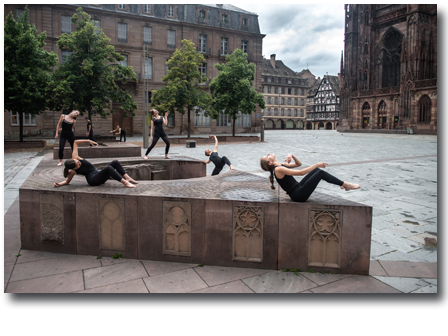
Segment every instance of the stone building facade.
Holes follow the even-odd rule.
[[[29,4],[30,23],[35,25],[38,32],[47,31],[46,50],[55,52],[61,60],[69,51],[59,50],[56,43],[58,37],[64,32],[70,32],[76,28],[69,20],[79,6],[97,22],[97,26],[102,29],[116,50],[128,59],[123,63],[132,67],[140,81],[127,83],[126,87],[138,105],[135,118],[124,118],[122,110],[114,103],[115,113],[105,119],[92,115],[95,135],[110,135],[109,131],[119,122],[129,135],[142,135],[144,127],[145,90],[143,86],[144,66],[147,70],[146,80],[149,84],[148,91],[160,89],[164,85],[162,79],[167,73],[166,61],[170,58],[176,49],[181,47],[181,40],[186,39],[191,40],[206,59],[200,69],[210,80],[219,74],[214,64],[225,62],[225,56],[237,48],[242,49],[248,54],[248,60],[256,65],[257,69],[254,85],[258,92],[262,91],[262,66],[262,40],[265,35],[261,34],[257,15],[231,5],[155,4],[127,4],[75,5],[71,4],[37,5]],[[209,133],[228,134],[232,132],[231,119],[224,115],[215,120],[205,117],[202,112],[192,118],[192,134]],[[38,116],[25,115],[28,121],[24,128],[25,134],[40,134],[46,136],[53,136],[60,112],[48,111]],[[257,106],[257,111],[249,115],[237,119],[236,133],[256,132],[260,130],[261,110]],[[187,131],[187,116],[177,113],[169,118],[169,124],[165,129],[168,134],[176,135]],[[5,138],[18,132],[17,116],[10,112],[4,112]],[[4,5],[5,17],[12,11],[15,18],[23,12],[25,5]],[[85,127],[83,119],[78,121],[74,135],[85,136]],[[203,86],[208,91],[209,82]],[[143,47],[147,48],[146,55]]]
[[[437,4],[404,4],[386,5],[346,4],[344,8],[345,12],[345,37],[344,54],[341,58],[341,106],[339,130],[394,130],[411,128],[416,133],[437,134]]]
[[[266,104],[263,117],[265,129],[304,129],[306,114],[306,96],[309,89],[309,84],[314,78],[304,78],[289,68],[280,60],[275,59],[276,55],[272,54],[269,59],[263,59],[262,84],[262,89]]]
[[[325,75],[322,79],[318,78],[318,79],[308,92],[307,101],[306,129],[315,130],[335,130],[339,122],[340,100],[340,96],[339,77],[337,76]]]

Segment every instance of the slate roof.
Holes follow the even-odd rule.
[[[280,60],[275,60],[275,69],[272,67],[270,59],[265,59],[264,57],[263,62],[263,68],[262,75],[283,78],[304,79],[302,76],[298,75],[295,71],[288,67]]]

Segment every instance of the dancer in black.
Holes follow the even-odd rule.
[[[73,177],[77,174],[85,176],[87,183],[91,186],[97,186],[105,183],[110,177],[122,183],[125,187],[134,188],[137,187],[131,183],[137,184],[125,171],[118,160],[114,160],[107,166],[100,171],[99,171],[89,162],[83,159],[78,156],[78,144],[85,143],[89,143],[93,146],[99,146],[96,142],[89,140],[75,140],[73,149],[72,158],[65,161],[64,173],[65,181],[59,183],[55,182],[53,187],[58,187],[69,184]]]
[[[147,156],[152,149],[156,144],[160,137],[164,141],[166,145],[165,152],[165,158],[169,160],[168,153],[170,146],[170,142],[163,128],[163,124],[167,126],[167,119],[169,112],[166,112],[164,117],[159,116],[158,112],[155,108],[150,111],[152,118],[150,140],[152,142],[151,146],[148,148],[145,154],[144,159],[148,159]]]
[[[209,158],[211,159],[202,161],[207,164],[211,162],[215,163],[215,168],[212,173],[212,176],[217,175],[219,174],[225,165],[225,164],[229,165],[230,169],[232,170],[234,169],[230,162],[226,156],[223,156],[222,158],[218,156],[218,141],[216,136],[212,135],[208,136],[211,137],[209,138],[214,137],[215,141],[215,146],[213,152],[209,149],[205,149],[205,155],[211,157]]]
[[[87,132],[86,134],[91,141],[96,142],[96,141],[93,136],[93,126],[91,121],[86,115],[85,119],[87,123]],[[90,147],[93,147],[93,145],[90,145]]]
[[[328,164],[323,162],[315,164],[310,167],[300,170],[292,170],[291,168],[302,166],[302,163],[294,155],[289,154],[286,159],[286,164],[281,164],[276,158],[274,154],[268,154],[260,159],[260,164],[262,169],[271,173],[270,178],[271,188],[275,190],[273,175],[283,190],[285,190],[292,200],[296,202],[304,202],[308,199],[322,179],[331,184],[339,185],[341,189],[345,189],[347,191],[354,189],[359,189],[360,185],[342,181],[330,174],[320,169],[321,168],[325,168]],[[302,176],[307,175],[298,183],[293,176]],[[295,162],[290,162],[292,158]]]
[[[120,135],[120,144],[122,140],[122,137],[124,137],[124,143],[126,143],[126,131],[123,129],[118,125],[117,124],[116,129],[115,129],[109,132],[112,133],[116,136],[119,135]]]
[[[73,144],[75,140],[73,132],[74,127],[76,122],[76,118],[79,114],[79,111],[74,110],[67,115],[62,114],[57,125],[55,139],[59,138],[58,137],[58,131],[61,130],[61,133],[59,139],[59,151],[58,153],[59,157],[59,161],[58,166],[62,166],[63,153],[66,141],[69,141],[71,147],[73,152]]]

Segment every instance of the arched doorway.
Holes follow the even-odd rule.
[[[318,129],[319,130],[323,130],[324,129],[324,125],[323,122],[319,122],[317,130]]]
[[[327,122],[325,129],[328,130],[332,130],[332,123],[331,122]]]
[[[313,128],[311,121],[310,123],[309,121],[306,125],[306,129],[308,130],[312,130]]]
[[[297,129],[303,129],[303,122],[302,120],[298,120],[296,126]]]
[[[366,128],[369,125],[370,121],[370,105],[367,103],[369,102],[365,102],[362,107],[362,128]]]
[[[387,104],[386,104],[383,99],[379,104],[378,107],[378,126],[383,129],[385,129],[387,126]]]
[[[292,129],[294,128],[294,124],[292,120],[287,120],[286,123],[286,129]]]
[[[424,123],[430,123],[431,119],[431,110],[432,104],[430,99],[427,95],[423,95],[419,101],[418,103],[419,117],[419,122]]]
[[[272,129],[273,127],[273,121],[269,119],[269,121],[268,119],[265,123],[265,128],[268,129]]]
[[[280,119],[276,121],[275,128],[278,129],[282,129],[284,128],[283,123],[284,122]]]

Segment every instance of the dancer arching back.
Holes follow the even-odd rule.
[[[167,125],[167,119],[169,112],[166,112],[164,117],[159,116],[159,112],[155,109],[152,109],[150,112],[152,116],[151,128],[150,133],[150,142],[152,142],[150,146],[147,150],[144,156],[144,160],[149,158],[147,156],[156,144],[160,137],[164,141],[166,145],[165,152],[165,158],[170,159],[168,156],[168,152],[170,147],[170,142],[163,128],[163,125]]]

